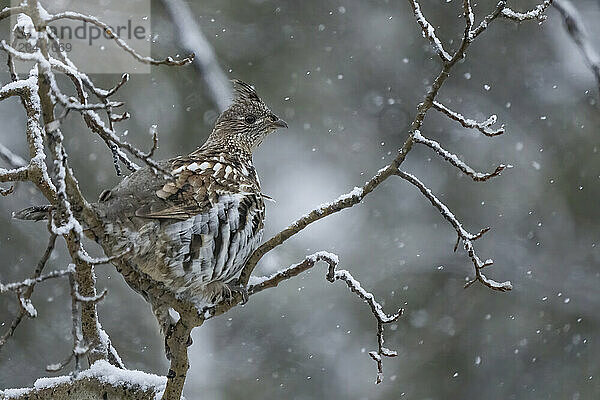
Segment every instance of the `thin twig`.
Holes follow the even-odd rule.
[[[43,271],[54,249],[57,235],[51,233],[48,242],[46,249],[38,262],[35,270],[30,279],[34,280],[32,284],[27,286],[24,291],[19,296],[28,300],[31,296],[35,286],[35,280],[40,278]],[[27,311],[23,308],[21,306],[18,313],[13,320],[7,331],[0,338],[0,348],[5,344],[9,337],[11,337],[25,315]]]
[[[22,281],[6,284],[0,284],[0,293],[4,293],[10,291],[17,291],[26,288],[30,287],[38,283],[45,281],[49,279],[59,278],[67,275],[73,271],[70,267],[63,270],[56,270],[49,273],[32,278],[26,279]]]
[[[491,115],[487,120],[480,122],[470,119],[465,118],[463,115],[450,109],[439,102],[435,101],[433,103],[433,108],[441,112],[450,118],[460,123],[465,128],[477,129],[486,136],[495,136],[503,134],[505,131],[504,125],[502,125],[497,129],[491,129],[489,128],[497,122],[497,115]]]
[[[512,285],[510,281],[501,282],[497,282],[488,278],[481,273],[481,269],[493,263],[493,261],[488,259],[485,263],[480,260],[475,251],[472,242],[483,236],[490,228],[485,228],[476,234],[472,234],[465,230],[460,222],[443,202],[442,202],[415,176],[398,169],[397,175],[406,180],[418,188],[422,193],[438,210],[441,214],[454,228],[458,236],[464,243],[465,248],[474,265],[475,273],[475,278],[465,286],[470,286],[474,281],[479,281],[489,288],[499,291],[507,291],[512,289]]]
[[[546,19],[546,16],[543,14],[548,7],[552,4],[553,0],[545,0],[544,2],[536,6],[532,9],[528,11],[522,12],[515,11],[508,7],[504,7],[501,13],[502,17],[518,22],[537,19],[541,21]]]
[[[23,12],[26,11],[26,6],[22,5],[18,5],[20,6],[10,7],[6,7],[0,11],[0,21],[12,15],[15,15]]]
[[[192,54],[180,60],[175,60],[171,57],[168,57],[162,60],[158,60],[148,56],[143,56],[138,53],[114,32],[109,25],[101,21],[97,17],[82,14],[77,12],[67,11],[55,14],[48,17],[44,22],[48,23],[62,19],[76,20],[92,24],[100,28],[109,38],[114,40],[117,45],[122,49],[133,56],[136,60],[144,64],[180,66],[188,64],[193,61],[194,55]]]
[[[465,174],[470,177],[475,181],[485,181],[500,174],[506,167],[510,168],[511,166],[507,166],[503,164],[498,165],[494,171],[490,173],[485,173],[477,172],[467,164],[461,160],[454,154],[446,150],[437,142],[425,137],[417,130],[413,135],[416,142],[426,145],[432,149],[443,158],[459,169]]]
[[[443,62],[449,62],[452,58],[448,52],[444,48],[441,42],[435,33],[435,29],[426,19],[421,11],[420,6],[417,0],[408,0],[411,6],[415,17],[422,30],[423,36],[428,39],[438,55],[439,55]]]
[[[311,268],[320,261],[325,262],[328,266],[326,278],[329,282],[333,283],[338,280],[344,281],[352,292],[369,304],[372,313],[377,321],[377,334],[378,350],[369,352],[370,357],[376,362],[378,371],[376,383],[381,383],[383,379],[383,371],[382,356],[393,357],[397,356],[397,352],[387,349],[384,345],[383,328],[384,324],[395,322],[404,313],[401,307],[396,314],[390,315],[384,313],[381,305],[377,302],[372,294],[364,289],[358,281],[346,270],[337,270],[339,262],[337,255],[322,251],[308,256],[302,262],[293,265],[267,277],[253,277],[248,287],[248,295],[255,294],[269,288],[276,287],[278,284]]]

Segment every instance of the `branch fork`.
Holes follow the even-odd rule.
[[[119,368],[125,368],[97,319],[96,304],[106,296],[106,291],[96,292],[93,266],[101,263],[112,262],[131,285],[146,294],[152,304],[166,304],[177,310],[181,316],[168,340],[173,354],[163,399],[179,399],[181,395],[189,366],[187,351],[190,331],[208,319],[226,312],[242,301],[242,294],[234,293],[231,300],[201,310],[177,298],[165,288],[138,273],[121,254],[99,259],[90,258],[81,243],[82,233],[80,218],[90,227],[100,224],[81,192],[69,163],[60,126],[70,111],[81,114],[89,129],[103,139],[112,154],[116,172],[121,174],[119,162],[132,171],[140,167],[129,158],[137,159],[153,168],[156,173],[165,173],[152,158],[158,143],[157,130],[152,128],[152,148],[146,153],[122,139],[113,125],[129,117],[127,113],[116,114],[113,109],[122,106],[121,102],[109,100],[130,79],[126,73],[111,89],[99,89],[86,74],[78,70],[64,51],[50,57],[47,44],[59,42],[46,27],[49,22],[64,19],[84,21],[103,29],[119,47],[141,62],[156,65],[183,65],[192,61],[192,56],[177,60],[169,57],[160,60],[138,54],[103,22],[94,17],[72,12],[49,14],[34,0],[28,0],[19,6],[0,10],[0,20],[13,14],[27,13],[38,32],[46,33],[37,37],[39,50],[32,53],[19,52],[2,40],[0,47],[7,55],[12,81],[0,88],[0,100],[15,96],[20,97],[27,115],[27,136],[29,148],[29,161],[21,160],[0,146],[0,156],[8,161],[10,168],[0,169],[0,182],[32,181],[52,205],[50,242],[31,280],[0,286],[0,293],[11,291],[17,295],[21,311],[7,332],[0,339],[0,347],[13,332],[24,315],[35,316],[35,310],[29,299],[35,283],[63,276],[69,276],[72,298],[73,348],[68,360],[52,367],[62,367],[74,358],[76,372],[81,368],[81,357],[87,354],[90,364],[107,360]],[[398,176],[417,187],[454,229],[473,264],[475,276],[465,284],[466,288],[477,281],[493,290],[506,291],[512,288],[510,281],[498,282],[485,276],[481,270],[493,264],[491,260],[482,261],[472,245],[490,229],[485,228],[474,234],[470,233],[446,206],[417,177],[399,169],[415,143],[427,146],[452,165],[476,181],[485,181],[499,175],[508,165],[500,164],[491,173],[478,172],[436,142],[421,134],[422,123],[432,107],[468,129],[476,129],[488,137],[504,134],[504,126],[494,129],[497,119],[495,114],[482,123],[467,118],[436,100],[439,92],[457,62],[463,59],[469,46],[497,17],[519,22],[544,19],[544,13],[553,1],[546,0],[529,11],[519,12],[507,7],[506,1],[499,1],[492,11],[476,24],[471,0],[463,0],[464,31],[458,48],[452,52],[447,51],[422,11],[418,0],[408,0],[423,35],[433,47],[441,62],[441,69],[419,105],[405,141],[392,162],[382,168],[365,183],[333,201],[317,207],[262,244],[250,257],[238,281],[251,295],[278,284],[311,268],[321,260],[328,265],[326,278],[329,282],[344,281],[349,289],[368,304],[377,322],[377,350],[368,353],[377,364],[377,384],[383,380],[383,357],[394,357],[398,354],[384,346],[384,325],[396,321],[402,314],[402,309],[391,315],[384,313],[380,304],[347,270],[337,269],[339,259],[331,253],[321,252],[306,257],[303,261],[264,278],[251,277],[253,270],[263,256],[318,220],[363,202],[366,197],[391,176]],[[64,237],[73,262],[67,269],[43,274],[42,269],[52,252],[57,235]],[[76,97],[65,96],[55,78],[55,71],[65,73],[71,80],[77,93]],[[13,59],[34,61],[36,66],[25,79],[20,79],[14,70]],[[47,141],[53,168],[50,172],[46,169],[44,140]],[[56,106],[64,111],[58,119],[55,115]],[[1,194],[8,194],[11,189],[1,189]],[[99,112],[106,113],[106,121],[101,118]]]

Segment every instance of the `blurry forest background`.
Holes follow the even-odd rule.
[[[471,118],[482,120],[495,113],[508,134],[490,139],[430,110],[422,131],[481,170],[490,170],[501,161],[515,166],[487,183],[473,183],[422,145],[411,152],[404,166],[432,188],[473,232],[489,225],[493,230],[477,243],[481,255],[496,260],[487,275],[498,280],[512,280],[514,291],[496,293],[478,284],[465,291],[462,285],[474,267],[461,250],[452,254],[456,233],[416,189],[400,179],[391,179],[362,204],[319,222],[264,258],[257,272],[266,274],[298,261],[314,251],[325,250],[340,254],[340,268],[346,268],[383,302],[388,313],[405,306],[405,315],[387,330],[387,346],[400,352],[397,358],[384,360],[385,381],[375,386],[375,365],[366,353],[376,348],[375,323],[369,310],[340,283],[327,283],[323,266],[254,297],[247,303],[195,330],[185,394],[188,399],[342,398],[372,399],[600,399],[600,206],[600,119],[597,83],[552,7],[543,25],[498,20],[476,41],[440,93],[438,100]],[[252,83],[271,108],[291,126],[268,138],[254,157],[264,191],[278,202],[268,203],[265,238],[271,236],[301,214],[358,186],[394,157],[426,88],[439,69],[439,61],[418,27],[407,2],[374,0],[242,1],[206,0],[189,4],[227,74]],[[118,94],[134,117],[119,126],[129,130],[128,139],[146,149],[150,144],[149,125],[158,124],[160,145],[156,159],[191,152],[206,139],[217,114],[194,67],[156,67],[149,74],[135,75]],[[67,280],[40,284],[32,298],[40,316],[24,322],[0,353],[0,388],[30,386],[37,377],[48,375],[43,367],[64,358],[71,349],[70,298]],[[158,328],[148,306],[110,265],[97,267],[98,288],[108,287],[109,295],[99,306],[99,318],[129,368],[164,374],[168,369]],[[0,281],[7,282],[25,278],[44,250],[47,236],[45,225],[12,221],[10,212],[44,201],[29,184],[20,184],[14,195],[0,199]],[[117,183],[109,152],[73,113],[63,127],[71,163],[89,199]],[[448,49],[453,49],[463,30],[459,0],[421,1],[423,10]],[[153,56],[186,54],[178,43],[175,26],[159,1],[152,1]],[[16,99],[0,106],[0,142],[24,156],[23,111]],[[600,51],[600,2],[581,0],[574,3],[582,15],[594,45]],[[17,307],[11,295],[0,298],[0,325],[11,321]],[[47,268],[64,268],[69,259],[62,246]],[[493,8],[495,0],[480,0],[474,10],[480,18]],[[119,76],[95,76],[97,83],[110,88]],[[512,1],[514,9],[527,9],[533,1]],[[2,83],[10,80],[5,66],[0,68]],[[8,35],[7,20],[0,27]]]

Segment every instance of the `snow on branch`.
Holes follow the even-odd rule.
[[[10,7],[5,7],[4,9],[0,10],[0,21],[12,15],[15,15],[24,12],[27,8],[23,5],[18,5],[20,6]]]
[[[375,300],[373,295],[362,288],[360,282],[353,278],[349,271],[345,270],[336,270],[337,263],[327,259],[329,266],[326,278],[332,283],[338,280],[344,281],[352,292],[368,303],[377,321],[377,330],[378,350],[369,352],[370,357],[377,363],[378,372],[376,380],[377,385],[383,381],[383,370],[382,357],[397,357],[397,352],[389,349],[384,346],[384,324],[386,324],[397,321],[404,311],[401,307],[397,313],[389,316],[383,312],[381,305]]]
[[[169,174],[155,161],[148,155],[153,153],[153,149],[146,153],[126,141],[120,139],[116,132],[107,125],[93,108],[89,108],[87,104],[63,94],[58,85],[53,70],[55,69],[66,74],[79,84],[78,90],[82,90],[82,78],[77,70],[62,62],[51,57],[46,58],[39,50],[34,53],[29,53],[19,52],[5,42],[6,41],[0,41],[0,48],[8,53],[14,58],[25,61],[35,61],[40,68],[41,72],[48,80],[50,89],[54,99],[63,107],[72,109],[82,114],[86,123],[91,130],[97,134],[106,142],[116,146],[111,148],[118,155],[119,159],[127,165],[129,169],[134,170],[140,167],[129,161],[127,157],[122,157],[122,151],[125,150],[151,167],[155,170],[167,175]],[[152,148],[156,148],[156,142],[154,139]]]
[[[490,13],[486,15],[476,28],[472,30],[470,35],[471,39],[474,39],[486,30],[490,23],[500,16],[502,12],[506,5],[506,0],[500,0],[497,4],[494,10]]]
[[[396,321],[403,314],[403,309],[399,309],[397,313],[388,316],[383,310],[381,305],[376,301],[374,295],[363,288],[359,281],[354,278],[349,271],[336,269],[339,263],[338,256],[329,252],[321,251],[308,256],[301,262],[279,271],[268,277],[252,277],[249,282],[248,291],[248,296],[269,288],[275,287],[280,283],[293,277],[311,268],[320,261],[325,262],[328,266],[326,278],[329,282],[333,283],[338,280],[344,281],[350,290],[367,303],[370,307],[373,314],[377,321],[377,334],[378,350],[369,352],[370,357],[376,362],[378,371],[376,383],[381,383],[383,380],[383,370],[382,357],[393,357],[397,356],[397,352],[389,349],[384,346],[384,335],[383,337],[384,324],[388,324]]]
[[[26,181],[28,176],[28,167],[20,167],[18,168],[8,169],[0,168],[0,182]]]
[[[28,301],[33,293],[34,287],[38,280],[42,275],[42,273],[54,249],[57,236],[51,233],[50,235],[46,249],[44,253],[38,262],[35,271],[29,280],[32,284],[20,286],[22,287],[16,291],[19,299],[19,304],[22,304],[22,300]],[[0,348],[5,344],[8,338],[12,336],[25,315],[32,315],[26,311],[26,307],[21,307],[18,313],[14,318],[8,329],[0,338]],[[0,288],[3,286],[0,282]]]
[[[436,141],[427,138],[422,135],[418,129],[413,134],[414,140],[431,148],[443,158],[459,169],[475,181],[485,181],[500,174],[505,168],[509,168],[512,167],[501,164],[491,173],[485,173],[477,172],[463,161],[458,158],[458,156],[446,150]]]
[[[26,113],[27,120],[26,129],[26,134],[31,158],[28,165],[8,170],[0,168],[0,182],[29,180],[37,182],[39,189],[43,192],[46,197],[55,198],[56,190],[48,174],[47,167],[45,162],[46,156],[44,149],[44,144],[42,135],[43,129],[39,122],[41,111],[40,99],[38,93],[38,78],[37,71],[35,68],[31,70],[28,78],[11,82],[0,88],[0,101],[11,96],[19,96],[21,100]]]
[[[450,118],[460,123],[464,128],[476,129],[487,136],[496,136],[505,133],[504,125],[502,125],[497,129],[489,128],[497,122],[497,115],[491,115],[487,120],[480,122],[464,117],[463,115],[450,109],[438,101],[433,101],[433,108],[441,112]]]
[[[45,281],[49,279],[57,278],[65,276],[73,272],[73,268],[69,267],[66,269],[53,271],[49,273],[41,275],[36,277],[23,280],[23,281],[6,284],[0,284],[0,294],[10,291],[16,292],[21,290],[25,288],[31,287],[38,283]]]
[[[463,10],[465,21],[465,32],[463,40],[471,41],[473,36],[472,27],[473,27],[475,18],[471,2],[471,0],[463,0]]]
[[[97,259],[90,258],[82,245],[82,221],[88,227],[102,226],[81,193],[75,176],[69,165],[60,127],[69,113],[81,113],[88,128],[104,140],[111,152],[118,174],[120,162],[132,171],[139,167],[127,157],[136,157],[160,173],[160,166],[150,158],[157,146],[157,135],[154,129],[151,150],[144,152],[123,140],[113,125],[128,117],[127,113],[115,114],[114,109],[123,105],[110,99],[130,78],[126,73],[111,89],[99,89],[88,76],[77,68],[64,51],[50,57],[47,51],[19,52],[3,41],[0,46],[8,55],[12,82],[0,88],[0,100],[12,96],[20,96],[27,115],[27,136],[31,159],[22,166],[9,165],[13,169],[0,169],[0,181],[28,180],[34,183],[51,204],[51,235],[65,238],[73,264],[65,274],[71,278],[73,350],[66,361],[49,367],[60,368],[75,359],[75,375],[54,380],[37,382],[34,388],[12,391],[11,398],[38,399],[49,393],[100,391],[97,397],[134,387],[137,398],[180,399],[189,366],[187,350],[191,330],[208,319],[226,312],[243,300],[243,294],[234,291],[231,298],[204,310],[198,310],[197,305],[179,298],[164,285],[139,274],[132,262],[121,255],[107,254],[107,258]],[[312,268],[319,261],[327,262],[328,266],[326,278],[331,282],[343,280],[352,292],[368,303],[377,321],[378,350],[368,353],[377,363],[379,383],[382,378],[382,358],[397,355],[384,346],[384,325],[398,319],[402,311],[389,317],[370,293],[347,270],[337,270],[337,256],[322,252],[308,257],[303,261],[266,278],[251,278],[251,273],[264,255],[294,236],[311,224],[333,214],[361,203],[389,177],[398,175],[418,188],[454,228],[475,268],[475,276],[466,286],[478,281],[492,289],[502,291],[511,290],[510,282],[497,282],[485,276],[481,271],[491,264],[491,260],[481,261],[472,244],[490,229],[486,228],[475,234],[470,233],[443,203],[418,178],[399,170],[415,143],[424,143],[475,180],[484,180],[501,173],[498,169],[490,174],[478,173],[433,141],[419,134],[428,110],[435,108],[469,128],[477,129],[488,136],[494,136],[503,132],[503,126],[496,130],[489,128],[497,121],[494,116],[483,122],[472,121],[438,103],[436,97],[457,62],[463,59],[471,43],[499,16],[520,21],[540,18],[550,2],[546,1],[525,14],[506,8],[506,1],[502,1],[475,27],[475,17],[471,0],[463,0],[465,29],[460,48],[452,55],[446,51],[430,22],[423,16],[418,0],[409,0],[417,23],[442,60],[442,67],[419,105],[404,142],[393,161],[379,170],[365,183],[332,201],[315,208],[263,243],[252,255],[244,267],[238,283],[252,295]],[[181,317],[166,340],[172,352],[171,367],[166,379],[127,371],[97,319],[96,304],[106,293],[96,293],[94,265],[104,261],[114,263],[130,285],[145,294],[150,304],[173,307]],[[101,28],[125,51],[141,62],[152,64],[181,65],[191,62],[191,58],[158,60],[138,54],[103,22],[92,16],[69,12],[50,15],[34,0],[26,0],[21,7],[0,10],[0,20],[16,12],[25,12],[38,32],[47,32],[36,36],[41,50],[58,41],[46,27],[49,22],[64,19],[80,20]],[[24,315],[35,315],[35,310],[26,293],[34,287],[16,282],[10,291],[16,293]],[[202,38],[192,34],[194,20],[178,18],[180,34],[191,41],[183,45],[202,49]],[[27,78],[20,80],[11,66],[13,58],[33,61],[36,65]],[[55,72],[65,73],[77,91],[77,97],[66,96],[55,78]],[[217,67],[209,52],[201,54],[196,65],[204,72]],[[53,181],[46,170],[44,138],[47,142],[53,167]],[[79,358],[87,354],[91,369],[79,373]],[[56,119],[55,109],[64,112]],[[32,280],[44,277],[41,271]],[[216,105],[223,100],[214,95]],[[100,113],[106,113],[106,121],[101,117]]]
[[[296,220],[262,244],[251,256],[241,272],[239,280],[242,285],[246,284],[252,272],[259,261],[265,254],[279,246],[311,224],[337,212],[361,203],[366,196],[392,175],[396,175],[398,169],[412,148],[415,142],[414,132],[420,129],[427,113],[431,108],[438,108],[452,118],[470,128],[478,129],[488,136],[495,136],[504,132],[503,126],[494,131],[488,128],[496,122],[494,115],[484,122],[479,123],[468,119],[442,105],[435,100],[441,87],[450,76],[450,71],[459,60],[463,58],[466,51],[475,38],[485,31],[491,22],[495,20],[506,6],[506,1],[501,0],[493,11],[485,17],[477,27],[471,31],[471,39],[467,38],[470,34],[466,31],[461,47],[452,58],[445,62],[441,70],[426,93],[424,101],[419,104],[417,112],[410,126],[407,138],[402,145],[393,161],[379,170],[376,174],[363,185],[331,202],[314,209]],[[417,1],[409,0],[409,3],[415,12],[415,17],[420,25],[424,18]],[[233,303],[242,301],[242,296],[236,294]],[[466,11],[468,21],[466,25],[470,25],[469,7]],[[220,312],[226,312],[227,307],[223,306]],[[430,32],[427,27],[432,25],[428,24],[423,32]]]
[[[525,12],[521,12],[515,11],[508,7],[504,7],[501,13],[502,17],[515,21],[520,22],[537,19],[540,20],[545,20],[546,16],[543,14],[548,7],[552,4],[553,0],[545,0],[544,2],[536,6],[532,9]]]
[[[117,45],[122,49],[133,56],[138,61],[146,64],[157,65],[162,65],[180,66],[188,64],[194,59],[194,53],[180,60],[174,60],[171,56],[161,60],[158,60],[148,56],[143,56],[138,53],[114,32],[109,25],[101,21],[97,17],[82,14],[77,12],[70,11],[66,11],[56,14],[47,16],[44,21],[46,24],[57,20],[64,19],[76,20],[92,24],[103,30],[107,37],[114,40]]]
[[[0,292],[13,291],[17,293],[21,311],[6,334],[2,338],[3,343],[12,333],[24,315],[35,316],[36,312],[29,298],[34,284],[42,281],[67,275],[73,275],[78,289],[73,294],[73,302],[78,304],[77,311],[82,318],[76,323],[83,327],[83,339],[86,345],[74,345],[73,354],[87,354],[90,361],[106,358],[119,365],[114,349],[109,349],[109,341],[103,340],[94,305],[105,296],[106,292],[96,293],[93,266],[100,263],[113,262],[119,255],[98,259],[90,258],[82,245],[82,229],[79,217],[89,218],[88,225],[94,226],[94,216],[80,191],[72,170],[69,166],[67,152],[63,146],[64,139],[60,127],[61,120],[55,117],[56,104],[63,106],[65,117],[70,109],[82,113],[89,123],[101,130],[100,136],[109,142],[114,154],[129,167],[123,148],[151,165],[155,165],[150,158],[157,146],[157,135],[153,134],[153,143],[150,151],[145,153],[127,143],[116,139],[112,123],[126,118],[126,114],[111,115],[112,109],[123,104],[107,99],[113,94],[129,79],[124,75],[119,83],[112,89],[102,90],[95,87],[89,77],[79,71],[62,51],[56,60],[48,54],[46,40],[57,40],[50,35],[36,35],[32,39],[38,42],[32,53],[18,52],[4,41],[0,42],[0,48],[7,53],[11,82],[0,88],[0,100],[13,96],[19,96],[27,114],[27,135],[31,158],[28,163],[22,163],[7,151],[1,152],[14,169],[0,169],[0,181],[28,180],[34,183],[52,205],[41,211],[50,210],[50,229],[53,240],[58,236],[63,236],[74,264],[67,269],[44,274],[40,271],[34,277],[24,281],[0,286]],[[26,24],[28,30],[43,31],[37,28],[45,29],[49,16],[36,0],[23,3],[19,26]],[[60,90],[54,75],[54,69],[66,73],[75,84],[79,99],[67,97]],[[27,79],[19,79],[14,70],[13,58],[36,62],[34,68],[30,71]],[[45,140],[53,161],[53,182],[48,173],[46,166]],[[88,103],[85,89],[89,90],[102,101],[96,105]],[[106,110],[110,128],[106,128],[95,110]],[[184,62],[166,60],[165,64],[180,65]],[[12,189],[0,191],[6,195]],[[76,344],[80,335],[74,334]],[[11,164],[26,164],[17,167]],[[150,59],[144,59],[148,62],[155,63]],[[74,209],[79,213],[76,217]]]
[[[597,82],[598,88],[600,92],[600,56],[592,44],[590,40],[582,18],[579,12],[570,0],[554,0],[553,5],[562,16],[566,30],[573,41],[579,48],[588,66],[591,70]]]
[[[436,52],[441,58],[443,62],[448,62],[453,58],[444,48],[440,40],[435,33],[435,28],[430,24],[421,11],[419,2],[416,0],[408,0],[411,6],[415,17],[422,30],[423,37],[427,38],[430,42],[434,48]]]
[[[507,0],[500,0],[497,4],[494,10],[489,14],[484,17],[484,18],[476,28],[472,30],[471,38],[473,39],[480,35],[484,31],[485,31],[491,22],[497,18],[501,17],[518,22],[521,22],[535,20],[544,21],[547,16],[543,14],[553,2],[553,0],[547,0],[537,5],[530,10],[525,12],[519,12],[507,7]]]
[[[133,400],[153,400],[160,399],[165,389],[167,378],[135,370],[120,369],[104,360],[99,360],[91,365],[89,369],[70,375],[38,379],[31,388],[24,388],[0,390],[0,397],[5,400],[24,400],[67,399],[98,399],[102,398],[117,399],[125,398]]]
[[[454,228],[458,236],[458,241],[462,240],[464,243],[464,247],[473,262],[475,270],[475,278],[467,283],[466,287],[470,286],[473,282],[479,281],[491,289],[499,291],[507,291],[512,289],[511,281],[507,281],[500,283],[487,278],[481,271],[485,267],[490,265],[494,262],[490,259],[483,263],[477,255],[474,249],[472,242],[482,237],[490,228],[488,227],[481,230],[476,234],[472,234],[465,230],[460,222],[444,203],[439,200],[428,187],[423,184],[420,180],[413,175],[400,170],[398,170],[397,175],[406,180],[418,188],[422,193],[438,210],[441,214]]]

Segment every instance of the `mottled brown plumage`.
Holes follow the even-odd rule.
[[[252,87],[240,81],[234,81],[235,99],[232,105],[220,115],[211,134],[203,146],[190,154],[161,162],[175,179],[169,180],[152,173],[148,167],[133,173],[107,194],[103,195],[96,208],[113,224],[107,224],[106,234],[122,236],[123,240],[118,242],[120,247],[135,245],[131,257],[139,270],[164,283],[176,293],[202,304],[219,301],[234,288],[235,280],[247,259],[261,241],[264,217],[264,202],[257,174],[252,164],[252,152],[268,134],[280,127],[288,127],[260,99]],[[115,253],[122,249],[114,248]]]
[[[104,237],[97,237],[98,242],[109,247],[111,254],[119,254],[127,249],[126,255],[131,265],[180,296],[196,303],[199,308],[222,300],[233,290],[238,290],[236,280],[247,259],[261,242],[264,218],[264,199],[257,174],[252,164],[252,152],[268,134],[287,125],[264,104],[251,86],[240,81],[234,81],[235,98],[231,106],[220,115],[211,134],[202,146],[188,155],[159,162],[161,169],[171,172],[172,178],[168,179],[146,167],[131,174],[114,188],[101,194],[100,201],[93,206],[103,221]],[[167,332],[171,323],[167,307],[153,305],[163,333]],[[16,217],[26,219],[41,219],[47,215],[40,207],[20,212]]]

